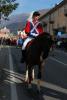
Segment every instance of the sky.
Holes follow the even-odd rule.
[[[14,11],[13,10],[12,15],[24,13],[29,13],[33,11],[44,9],[49,9],[53,7],[54,7],[55,4],[57,4],[63,0],[16,0],[17,4],[18,2],[19,4],[18,8]]]

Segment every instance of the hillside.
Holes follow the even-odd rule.
[[[8,29],[9,28],[11,32],[16,33],[17,33],[17,30],[20,29],[22,30],[25,25],[27,19],[29,15],[30,14],[22,14],[18,15],[10,17],[10,19],[7,23],[6,25]]]

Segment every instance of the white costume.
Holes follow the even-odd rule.
[[[37,37],[39,34],[38,30],[36,28],[38,26],[39,22],[35,25],[31,22],[33,26],[32,30],[30,31],[30,33],[32,36]],[[25,50],[25,47],[26,47],[27,43],[30,42],[32,39],[35,39],[33,37],[27,37],[27,39],[24,42],[22,47],[22,50]],[[33,33],[34,30],[36,31],[36,33]],[[36,34],[37,33],[37,34]]]

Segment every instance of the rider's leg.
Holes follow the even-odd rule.
[[[25,59],[25,50],[22,50],[22,55],[21,62],[24,63]]]
[[[25,60],[25,56],[26,50],[25,49],[28,42],[32,40],[32,38],[28,37],[24,42],[22,46],[22,57],[21,61],[23,64]]]

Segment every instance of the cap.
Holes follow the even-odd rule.
[[[33,16],[40,16],[40,13],[37,11],[36,10],[33,14]]]

